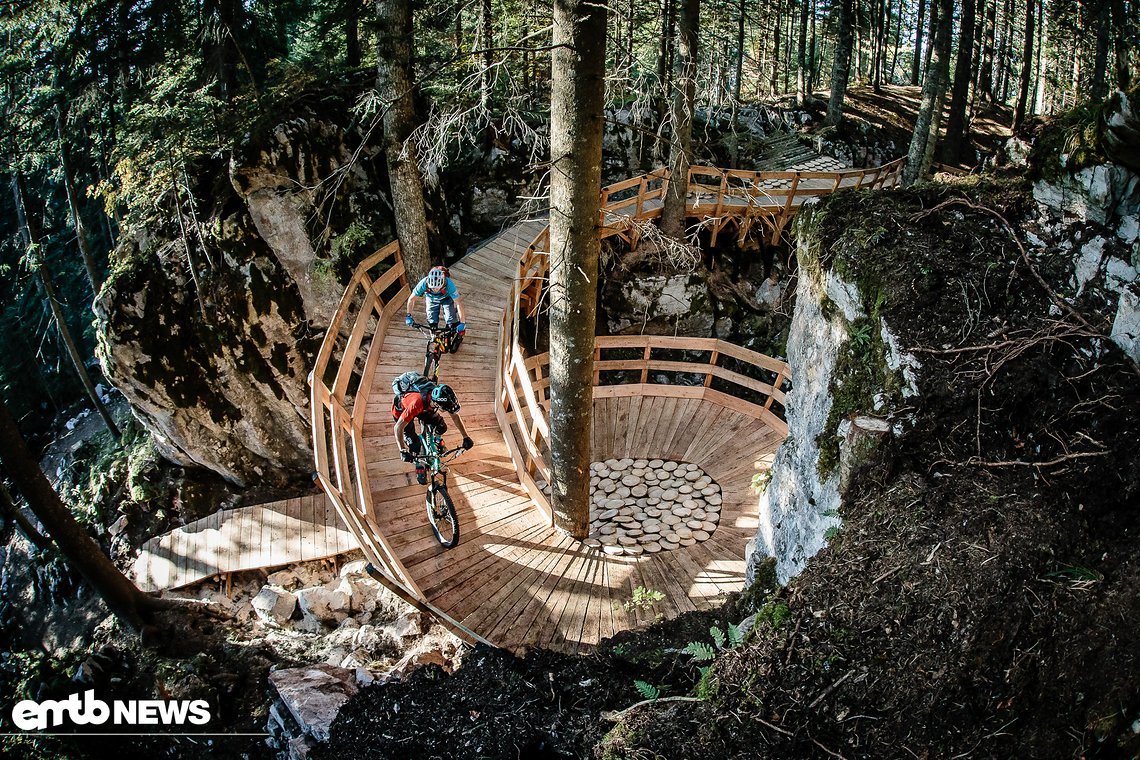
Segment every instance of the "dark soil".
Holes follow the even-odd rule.
[[[914,192],[836,194],[814,216],[824,258],[859,284],[868,312],[885,319],[904,347],[920,358],[919,395],[893,413],[907,430],[856,473],[841,510],[844,526],[794,583],[771,596],[759,590],[721,610],[618,636],[590,658],[572,658],[538,651],[522,660],[478,650],[453,677],[425,670],[405,683],[371,687],[346,706],[321,757],[365,753],[371,757],[845,757],[1135,757],[1140,749],[1134,721],[1140,719],[1140,455],[1140,395],[1134,366],[1101,336],[1107,316],[1085,301],[1074,304],[1088,323],[1052,306],[1002,222],[957,200],[994,210],[1021,232],[1032,206],[1025,186],[1016,180],[927,186]],[[683,648],[691,641],[711,642],[708,628],[738,621],[757,609],[761,621],[741,646],[722,651],[706,676]],[[1064,294],[1073,264],[1049,246],[1031,258],[1052,289]],[[700,701],[660,701],[636,707],[613,723],[601,715],[642,700],[634,680],[657,686],[663,696],[699,695]]]

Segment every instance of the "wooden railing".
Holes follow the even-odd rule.
[[[788,223],[804,202],[812,198],[828,195],[842,189],[891,187],[899,182],[906,159],[899,159],[877,168],[833,172],[755,171],[721,169],[716,167],[696,166],[690,168],[687,214],[708,230],[712,246],[726,228],[734,225],[741,239],[760,224],[769,243],[777,244]],[[601,190],[600,238],[617,236],[635,248],[641,235],[641,224],[661,217],[669,180],[668,169],[659,170],[607,186]],[[523,284],[518,294],[518,304],[532,317],[541,299],[543,286],[549,271],[549,228],[545,228],[535,239],[521,260],[518,275]]]
[[[596,338],[595,397],[618,395],[666,395],[708,399],[759,418],[786,435],[786,423],[773,409],[774,401],[783,406],[783,385],[791,378],[787,363],[718,339],[617,336]],[[542,300],[549,269],[550,232],[546,226],[521,256],[500,327],[500,353],[496,392],[496,415],[521,481],[536,504],[549,516],[549,503],[537,481],[550,481],[547,379],[547,354],[527,357],[518,337],[522,317],[534,317]],[[690,168],[687,215],[710,230],[711,242],[731,224],[742,238],[757,224],[762,224],[770,242],[777,243],[790,219],[806,200],[849,188],[883,188],[898,184],[905,161],[900,159],[878,168],[835,172],[758,172],[698,166]],[[602,188],[599,237],[620,236],[632,247],[637,245],[643,223],[661,217],[669,180],[669,171],[662,169]],[[606,359],[603,351],[642,348],[641,358]],[[678,374],[702,380],[696,384],[650,381],[650,375],[667,378]],[[607,385],[606,375],[633,372],[639,380]],[[680,359],[655,358],[654,352],[682,352]],[[725,357],[739,365],[735,370],[719,363]],[[693,360],[686,352],[701,352],[702,359]],[[769,374],[769,381],[755,376]]]
[[[393,315],[404,309],[408,288],[398,242],[394,241],[369,257],[357,267],[348,285],[319,351],[311,378],[311,415],[317,479],[358,541],[367,559],[390,579],[422,599],[423,594],[373,521],[373,507],[364,448],[363,431],[368,398],[384,335]]]
[[[756,418],[785,435],[788,427],[777,412],[782,411],[785,395],[782,387],[791,374],[787,363],[718,339],[638,335],[596,337],[595,346],[594,398],[629,396],[662,396],[708,400]],[[537,506],[550,518],[551,509],[540,482],[549,483],[549,353],[523,358],[521,352],[504,353],[505,368],[500,377],[496,408],[500,426],[523,484]],[[636,356],[611,356],[624,353]]]

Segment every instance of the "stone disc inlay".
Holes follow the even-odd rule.
[[[626,459],[607,459],[591,465],[590,535],[584,542],[587,546],[602,549],[609,555],[636,557],[646,553],[665,552],[709,539],[720,521],[721,487],[696,464],[656,459]]]

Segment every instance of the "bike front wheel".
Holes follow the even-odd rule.
[[[439,361],[439,354],[432,351],[428,351],[425,357],[425,361],[423,375],[435,382]]]
[[[446,486],[437,486],[428,491],[426,504],[429,523],[436,538],[445,548],[451,548],[457,545],[459,538],[459,523],[454,505],[447,490]]]

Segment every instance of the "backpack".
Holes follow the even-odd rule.
[[[392,380],[392,388],[394,398],[393,405],[396,410],[403,412],[400,402],[401,397],[408,393],[418,392],[422,396],[425,409],[430,409],[431,393],[434,388],[432,381],[417,371],[406,371]]]

